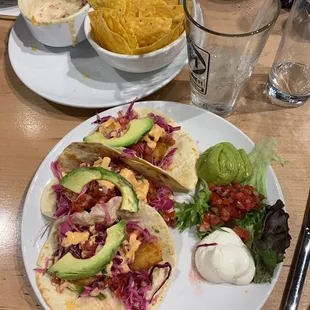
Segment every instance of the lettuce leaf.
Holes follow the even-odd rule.
[[[248,248],[251,249],[255,236],[256,233],[262,231],[263,223],[264,218],[266,214],[266,209],[270,206],[266,205],[263,205],[260,210],[256,210],[254,209],[248,212],[243,219],[236,219],[234,222],[237,226],[248,231],[251,235],[250,239],[247,244]]]
[[[281,200],[279,200],[272,206],[265,205],[259,210],[252,210],[241,220],[235,220],[235,224],[241,228],[248,230],[252,236],[247,244],[247,245],[250,250],[254,260],[255,261],[256,271],[254,278],[254,283],[260,283],[269,282],[273,276],[276,265],[284,260],[286,250],[290,244],[291,237],[289,233],[288,220],[289,216],[283,209],[284,205]]]
[[[266,183],[266,178],[269,165],[273,162],[279,162],[282,166],[287,162],[278,155],[276,150],[277,142],[275,138],[266,136],[261,139],[256,145],[254,149],[252,150],[248,156],[252,165],[253,169],[253,173],[247,180],[242,183],[247,184],[253,186],[255,189],[266,197],[267,196]]]

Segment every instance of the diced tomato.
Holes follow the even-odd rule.
[[[209,203],[210,207],[209,211],[204,215],[202,225],[201,223],[200,230],[203,231],[208,231],[213,226],[222,225],[231,219],[240,219],[244,218],[245,214],[251,210],[255,209],[259,210],[262,205],[262,201],[265,197],[257,192],[252,186],[248,185],[242,186],[241,184],[225,185],[216,185],[212,183],[209,184],[209,188],[212,193],[211,194]],[[247,236],[244,232],[243,239],[246,240]]]
[[[230,213],[227,208],[222,208],[221,213],[221,219],[225,221],[228,221],[230,218]]]
[[[92,197],[91,196],[87,194],[82,194],[77,200],[73,201],[72,206],[72,212],[81,212],[92,207],[91,203],[92,199]]]
[[[250,237],[251,237],[250,232],[237,226],[236,225],[233,229],[236,234],[240,237],[245,244],[249,241]]]
[[[83,251],[90,251],[95,252],[98,245],[99,244],[94,243],[90,243],[90,241],[87,241],[81,245],[82,252]]]
[[[175,216],[175,211],[173,211],[169,213],[166,213],[166,216],[169,218],[171,218]]]
[[[213,226],[217,225],[219,222],[219,217],[213,214],[210,214],[210,225]]]
[[[211,226],[210,223],[204,222],[204,223],[200,225],[199,229],[201,232],[205,232],[209,230],[210,230]]]
[[[61,279],[57,278],[54,278],[51,280],[52,284],[56,285],[60,285],[61,283]]]
[[[104,191],[100,188],[98,183],[95,181],[89,185],[89,188],[86,193],[82,195],[77,199],[73,201],[72,206],[72,211],[75,212],[82,212],[82,211],[91,209],[94,206],[100,201],[106,202],[117,195],[117,189]]]
[[[174,227],[176,223],[175,215],[175,211],[173,211],[169,213],[161,213],[162,216],[164,220],[169,227]]]

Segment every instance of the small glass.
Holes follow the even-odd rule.
[[[285,28],[269,77],[266,87],[266,92],[271,101],[276,105],[288,107],[297,107],[304,104],[310,98],[310,0],[295,0],[288,19]]]
[[[280,0],[183,0],[186,19],[186,30],[190,75],[192,102],[196,105],[224,117],[232,113],[242,93],[266,42],[272,28],[279,14],[281,6]]]

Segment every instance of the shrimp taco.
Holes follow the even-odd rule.
[[[123,198],[116,196],[111,204],[111,209],[101,222],[97,222],[97,214],[91,212],[86,216],[79,213],[70,214],[56,221],[42,250],[37,261],[36,276],[36,282],[44,300],[51,309],[59,310],[84,309],[90,310],[125,309],[130,310],[139,309],[144,310],[155,309],[163,299],[170,284],[175,267],[176,261],[175,247],[167,225],[157,211],[144,203],[140,203],[139,210],[133,213],[123,210],[119,202]],[[104,173],[103,168],[91,168],[88,172],[98,171]],[[135,198],[132,202],[130,199],[125,201],[135,209]],[[123,197],[127,195],[124,190]]]
[[[124,157],[129,158],[131,162],[138,163],[160,173],[166,173],[172,177],[186,189],[190,190],[194,189],[197,182],[197,177],[195,169],[195,164],[198,157],[198,150],[194,141],[174,120],[163,114],[155,110],[137,108],[133,110],[133,102],[129,107],[126,113],[119,111],[116,117],[106,116],[95,121],[97,127],[93,133],[83,139],[85,141],[99,143],[112,147]]]
[[[143,165],[130,161],[126,158],[122,158],[117,151],[102,144],[94,143],[77,142],[68,145],[59,157],[57,162],[52,162],[51,167],[55,177],[45,188],[41,197],[41,212],[47,217],[57,219],[70,214],[77,216],[76,214],[84,214],[85,218],[96,214],[96,220],[94,224],[99,223],[105,216],[105,210],[99,205],[101,204],[107,209],[109,213],[115,215],[115,204],[119,206],[125,202],[119,197],[123,193],[125,181],[134,191],[139,200],[153,207],[161,214],[165,221],[170,226],[175,226],[173,192],[169,184],[177,188],[178,184],[173,178],[164,176],[160,171],[154,173],[153,169],[145,169]],[[105,172],[105,178],[93,179],[90,177],[97,167],[103,168],[113,174],[112,181]],[[80,177],[77,178],[77,172],[72,178],[72,171],[80,171],[80,168],[89,171],[80,174],[87,174],[88,178]],[[70,181],[75,186],[79,183],[82,178],[85,186],[78,191],[76,189],[72,190]],[[68,178],[70,184],[68,188]],[[121,208],[126,210],[126,206]]]

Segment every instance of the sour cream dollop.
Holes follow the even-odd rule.
[[[210,282],[217,283],[230,283],[240,285],[247,285],[252,281],[255,273],[255,264],[250,252],[236,233],[231,228],[222,228],[215,231],[203,239],[202,240],[199,245],[216,243],[217,244],[198,248],[195,255],[195,261],[196,267],[201,276]]]

